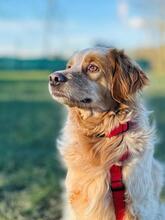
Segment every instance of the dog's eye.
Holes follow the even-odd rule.
[[[70,69],[71,67],[71,65],[69,65],[68,64],[67,69]]]
[[[87,67],[87,71],[92,72],[98,72],[99,70],[98,66],[95,65],[95,64],[91,64]]]

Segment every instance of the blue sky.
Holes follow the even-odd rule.
[[[85,0],[81,1],[75,0],[29,0],[25,1],[21,0],[0,0],[0,55],[11,55],[24,57],[28,57],[48,55],[56,55],[56,54],[68,56],[74,51],[80,49],[93,46],[97,43],[105,42],[106,44],[126,49],[130,49],[149,45],[153,42],[147,34],[144,27],[144,19],[138,10],[130,4],[131,0]]]

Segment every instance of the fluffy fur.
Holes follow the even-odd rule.
[[[67,203],[63,215],[63,220],[115,220],[114,208],[110,186],[110,176],[109,169],[114,164],[120,164],[119,159],[128,148],[130,155],[128,160],[123,162],[123,178],[126,188],[126,212],[124,220],[165,220],[165,208],[160,203],[160,194],[163,184],[162,168],[158,162],[153,158],[155,139],[155,133],[154,128],[149,121],[149,114],[141,100],[139,93],[148,82],[147,77],[137,64],[121,51],[113,49],[98,48],[81,51],[75,54],[71,59],[66,70],[59,72],[66,75],[68,81],[57,84],[53,83],[54,77],[57,73],[51,75],[49,88],[50,92],[54,99],[68,105],[68,117],[61,137],[58,142],[61,155],[67,168],[66,186],[67,192]],[[101,137],[96,136],[99,134],[105,134],[122,123],[132,121],[133,125],[127,132],[111,138]],[[90,63],[97,64],[96,68],[89,68]],[[84,103],[87,98],[92,101],[89,103]]]

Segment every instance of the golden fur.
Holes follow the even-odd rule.
[[[68,118],[61,137],[58,142],[60,151],[67,168],[67,172],[66,183],[68,204],[64,212],[63,219],[72,220],[115,220],[113,203],[110,186],[110,176],[109,169],[114,164],[122,164],[123,168],[123,180],[126,186],[126,212],[124,220],[165,220],[163,208],[159,203],[159,197],[163,182],[161,165],[153,158],[155,140],[154,129],[150,124],[148,118],[148,113],[141,100],[139,93],[142,88],[148,83],[148,79],[146,75],[137,64],[121,51],[114,49],[90,49],[78,53],[73,56],[68,64],[68,68],[62,72],[68,79],[67,83],[61,83],[59,87],[53,85],[48,87],[54,99],[68,105]],[[133,126],[125,133],[111,138],[101,137],[97,135],[105,134],[119,125],[119,123],[124,123],[128,121],[133,122]],[[119,159],[128,148],[131,156],[126,162],[119,162]],[[98,71],[88,71],[88,67],[92,63],[96,64],[100,69],[94,68]],[[83,103],[86,97],[92,100],[90,103]],[[83,90],[78,93],[75,87],[81,82],[82,81],[78,89]],[[75,72],[80,75],[78,80],[73,77]],[[62,96],[56,96],[57,91]],[[88,86],[91,90],[86,91]]]

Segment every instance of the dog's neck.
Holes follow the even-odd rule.
[[[74,125],[77,132],[80,132],[86,136],[97,136],[97,134],[104,134],[111,131],[112,130],[120,124],[126,123],[126,122],[130,121],[135,113],[135,111],[131,108],[126,107],[121,109],[117,112],[110,111],[108,112],[92,112],[91,110],[87,110],[81,109],[74,107],[76,108],[71,108],[69,112],[69,116],[70,120],[75,122]]]
[[[111,131],[115,128],[124,123],[129,121],[137,126],[130,127],[132,128],[128,130],[137,129],[135,130],[143,129],[145,134],[145,128],[147,123],[147,113],[143,105],[139,104],[138,106],[134,105],[129,111],[120,110],[118,113],[112,112],[106,112],[94,114],[86,118],[82,117],[82,113],[80,109],[76,108],[69,108],[68,122],[67,122],[66,126],[69,130],[69,138],[73,133],[74,135],[72,140],[74,143],[71,148],[67,148],[67,152],[70,151],[72,152],[73,148],[76,148],[75,152],[77,152],[77,148],[80,155],[85,155],[86,163],[98,165],[102,165],[108,167],[120,159],[127,149],[127,145],[125,145],[125,134],[121,135],[117,135],[112,138],[101,138],[97,137],[97,134],[104,134]],[[69,160],[69,164],[73,162],[68,159],[68,154],[66,154],[66,161]],[[135,153],[136,149],[136,145],[131,148]],[[140,137],[141,133],[136,136],[137,140],[140,134]],[[147,139],[145,141],[145,137],[142,137],[146,143]],[[73,161],[74,165],[77,162]],[[75,167],[80,165],[76,164]]]

